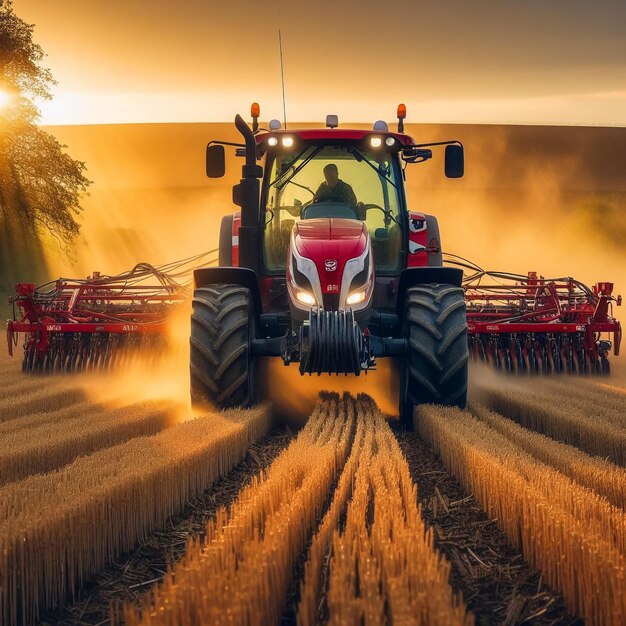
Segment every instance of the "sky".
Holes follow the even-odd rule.
[[[626,1],[620,0],[398,0],[389,3],[373,0],[177,0],[13,0],[16,13],[35,26],[35,39],[47,53],[45,62],[57,80],[52,101],[41,103],[42,124],[231,121],[236,112],[246,113],[252,100],[261,103],[261,119],[282,118],[281,81],[278,29],[282,31],[287,120],[322,121],[327,113],[339,114],[340,121],[369,122],[378,119],[393,120],[398,102],[406,103],[410,122],[549,124],[626,126]]]

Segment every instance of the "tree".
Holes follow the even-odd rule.
[[[5,261],[7,251],[17,252],[18,244],[38,243],[41,231],[48,231],[64,246],[68,246],[80,230],[76,218],[80,210],[80,198],[91,182],[84,176],[85,164],[71,158],[57,140],[37,125],[40,113],[35,103],[36,98],[51,99],[50,88],[55,83],[49,70],[41,66],[45,55],[41,47],[33,41],[33,25],[27,24],[15,14],[11,0],[0,0],[0,92],[3,96],[0,112],[0,264]]]

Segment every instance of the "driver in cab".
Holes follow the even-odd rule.
[[[350,207],[356,207],[357,203],[357,199],[351,186],[339,178],[337,164],[330,163],[325,166],[323,170],[325,181],[321,183],[315,194],[314,203],[326,200],[332,200],[341,202]]]

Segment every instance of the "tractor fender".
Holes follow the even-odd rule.
[[[257,279],[255,272],[247,268],[235,267],[211,267],[200,269],[194,271],[194,284],[196,288],[217,284],[233,284],[242,286],[249,289],[254,307],[254,314],[256,318],[262,311],[262,307],[260,291]]]
[[[402,271],[399,278],[396,309],[398,314],[402,316],[404,309],[404,303],[406,290],[411,287],[422,284],[447,284],[462,288],[463,274],[463,269],[444,267],[424,267],[408,268]]]
[[[233,266],[233,248],[232,244],[233,238],[233,214],[222,217],[220,228],[219,243],[219,265],[228,267]]]
[[[439,250],[436,254],[428,254],[428,267],[441,267],[443,263],[442,256],[442,247],[440,234],[437,217],[430,215],[425,215],[426,219],[428,238],[428,246],[434,243],[438,246]]]

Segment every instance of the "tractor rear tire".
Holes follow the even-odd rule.
[[[251,354],[250,343],[255,335],[255,319],[249,290],[242,286],[230,284],[217,284],[198,288],[194,291],[190,343],[190,367],[191,397],[193,406],[209,404],[218,409],[250,406],[256,403],[256,363]]]
[[[409,356],[403,368],[400,398],[400,417],[403,424],[410,431],[413,427],[413,409],[415,405],[428,403],[465,408],[467,403],[468,371],[468,352],[466,309],[463,289],[452,285],[434,284],[424,284],[407,289],[402,323],[403,335],[409,342]]]

